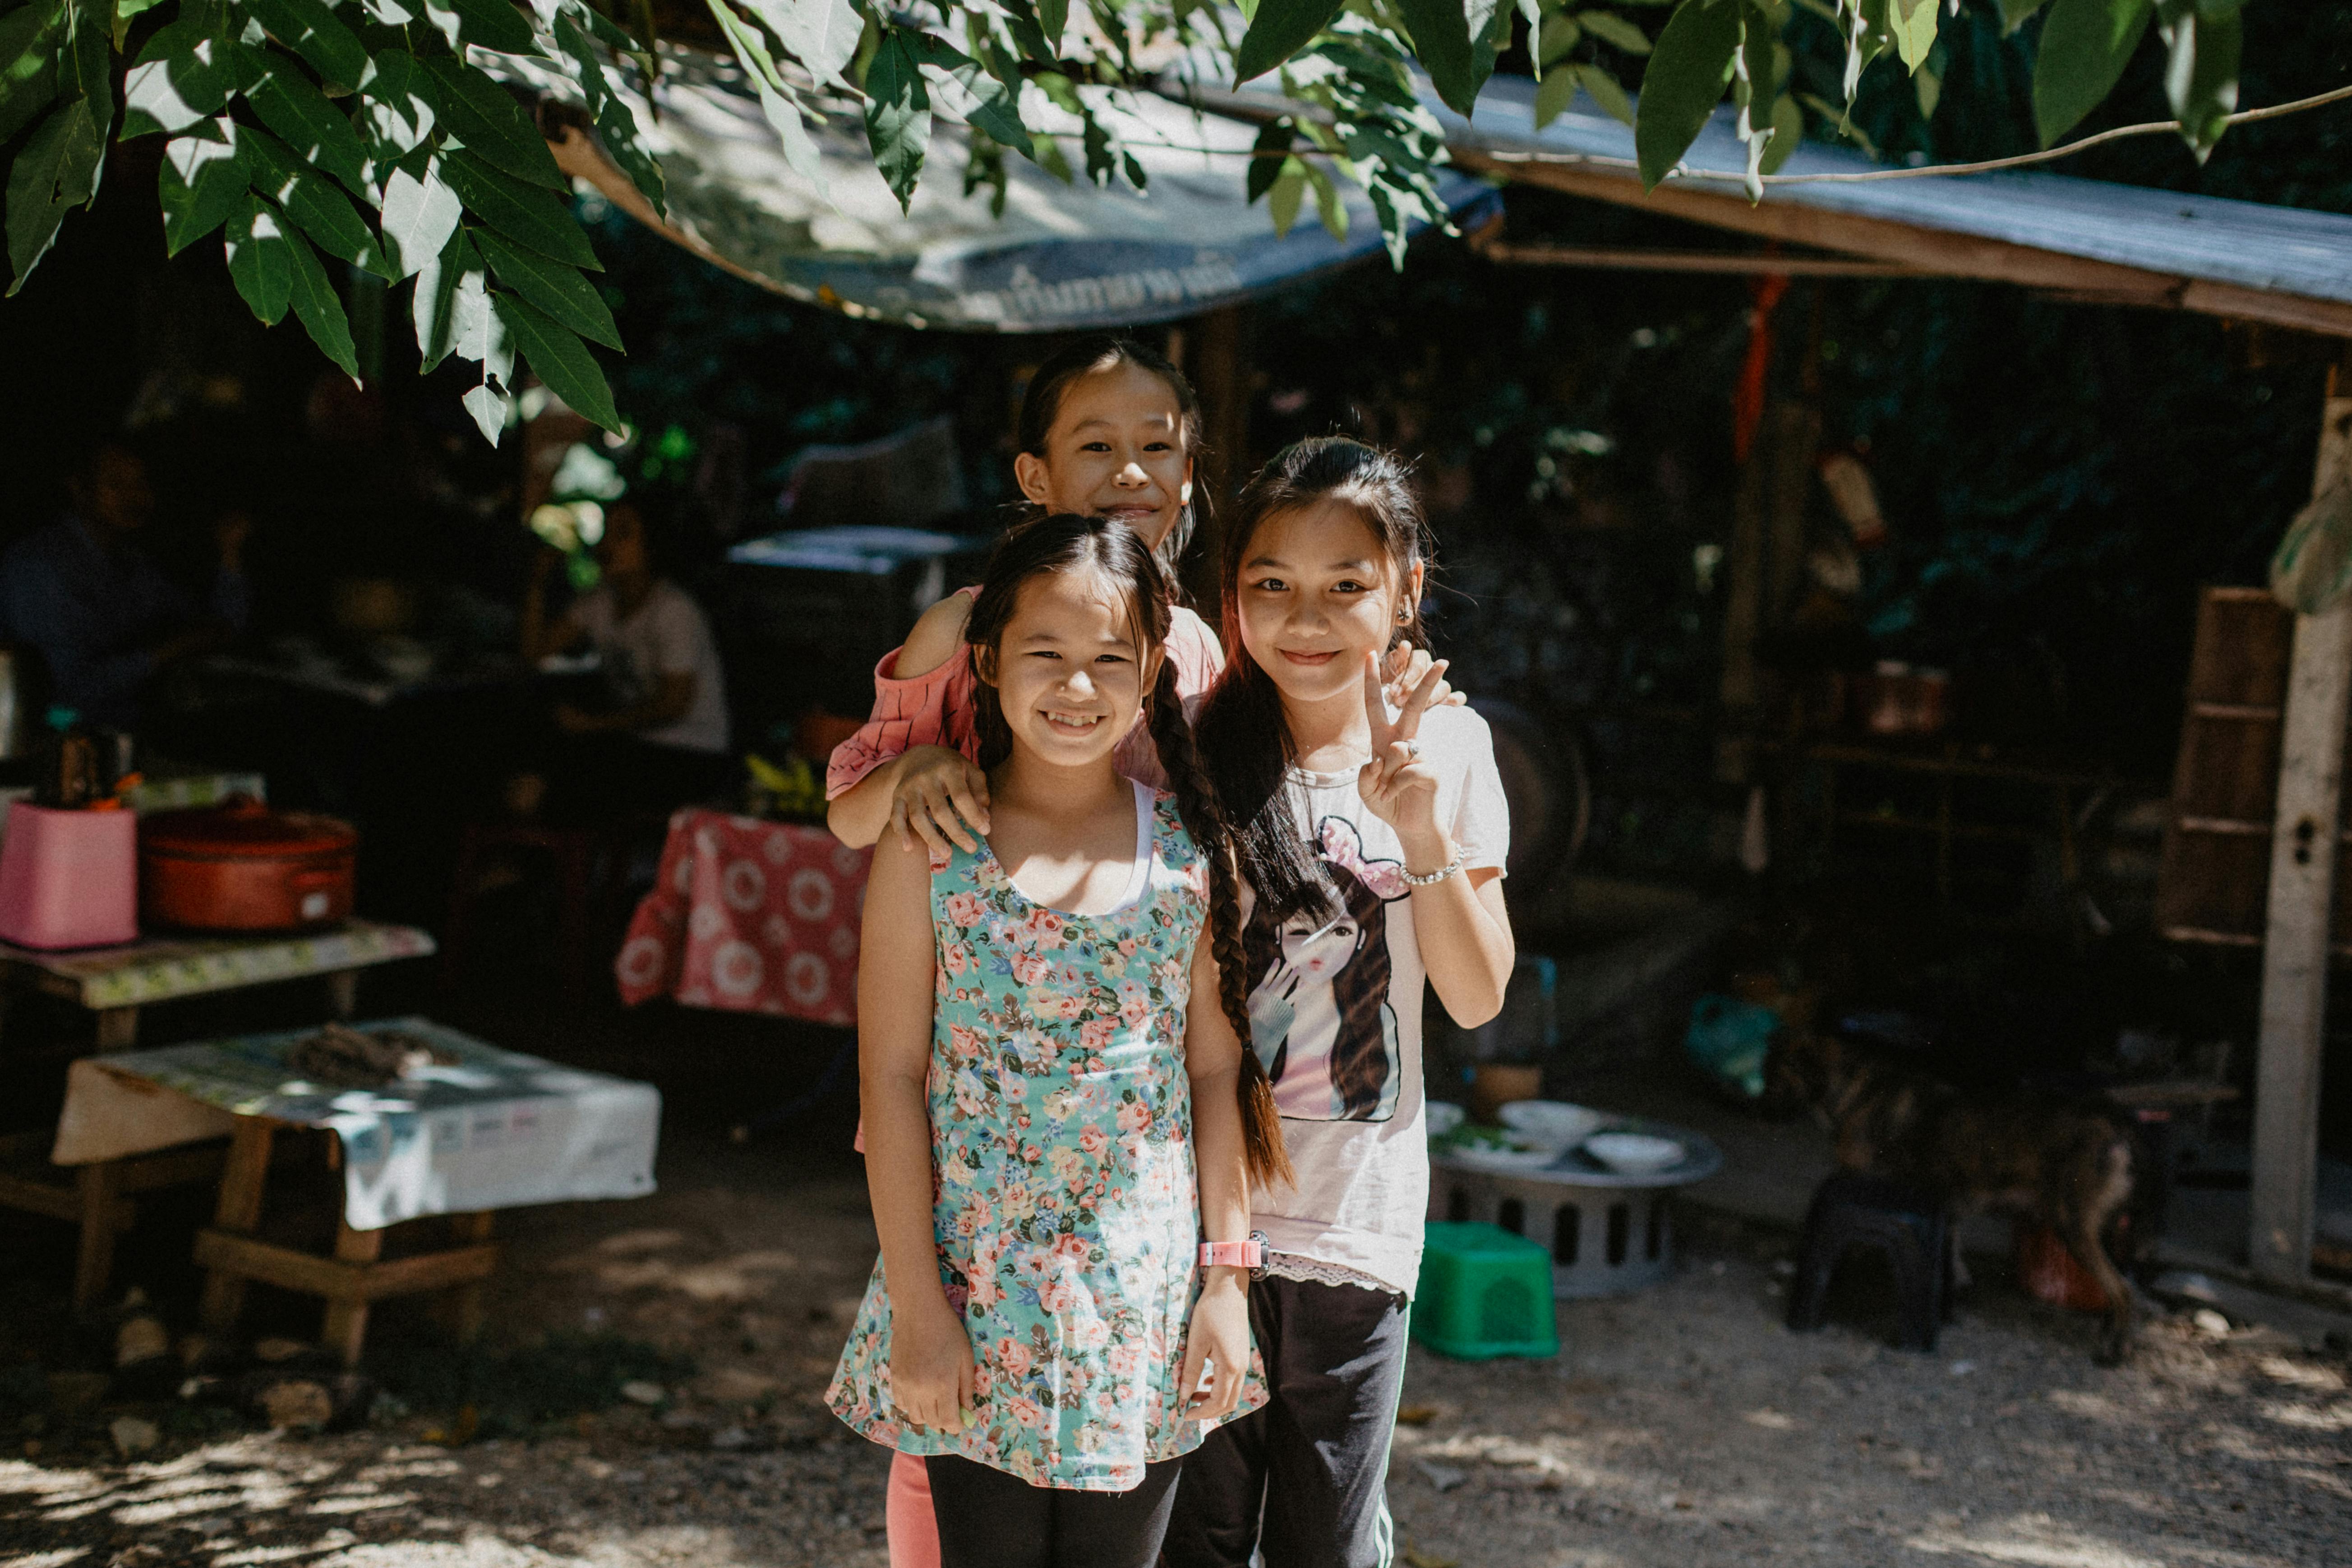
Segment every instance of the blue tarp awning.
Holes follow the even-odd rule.
[[[789,296],[858,315],[917,327],[1021,332],[1108,327],[1179,319],[1245,299],[1378,253],[1382,240],[1368,198],[1342,181],[1346,235],[1333,236],[1309,205],[1286,237],[1276,237],[1265,203],[1245,204],[1243,177],[1256,129],[1147,93],[1103,94],[1100,110],[1148,177],[1148,189],[1063,181],[1008,153],[1004,215],[992,216],[988,188],[964,194],[969,146],[962,126],[939,120],[911,209],[904,212],[877,173],[855,115],[831,115],[814,132],[824,167],[824,192],[794,171],[735,62],[684,48],[667,50],[658,120],[638,106],[640,131],[666,173],[668,223],[655,226],[714,263]],[[558,150],[562,164],[643,221],[653,212],[584,136]],[[1441,195],[1458,222],[1472,225],[1498,208],[1499,195],[1485,180],[1451,170],[1441,176]],[[562,82],[509,56],[495,62],[523,84],[567,97]]]

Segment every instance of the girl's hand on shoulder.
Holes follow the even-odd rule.
[[[1421,760],[1417,732],[1423,714],[1436,702],[1447,661],[1433,662],[1391,719],[1381,679],[1378,659],[1369,652],[1364,657],[1364,697],[1370,734],[1371,757],[1360,771],[1359,786],[1368,810],[1395,829],[1407,845],[1434,833],[1437,779],[1434,771]]]
[[[961,752],[950,747],[926,745],[911,748],[900,757],[893,787],[888,829],[897,833],[903,846],[912,850],[919,839],[937,859],[946,859],[953,847],[975,853],[979,837],[989,832],[989,791],[985,773]]]
[[[1391,707],[1401,708],[1438,663],[1424,647],[1403,643],[1390,651],[1384,663],[1383,696]],[[1466,695],[1440,678],[1428,706],[1466,706]]]
[[[930,1430],[953,1434],[967,1427],[974,1410],[976,1369],[969,1336],[961,1319],[941,1296],[913,1310],[894,1310],[890,1363],[891,1402],[904,1418]]]
[[[1177,1384],[1185,1399],[1186,1417],[1205,1422],[1222,1421],[1238,1407],[1250,1355],[1247,1289],[1240,1269],[1213,1268],[1189,1318],[1184,1355]],[[1202,1388],[1204,1367],[1210,1380]]]

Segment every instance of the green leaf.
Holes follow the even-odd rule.
[[[281,216],[247,194],[227,220],[225,230],[226,257],[232,280],[258,320],[273,327],[282,319],[290,302],[294,268]]]
[[[1734,56],[1739,48],[1741,7],[1732,0],[1685,0],[1663,30],[1645,70],[1635,121],[1637,162],[1645,188],[1654,189],[1676,165],[1703,130],[1732,78]]]
[[[329,275],[299,231],[289,226],[283,232],[284,250],[290,272],[289,294],[293,311],[320,349],[357,383],[360,379],[357,355],[344,308]]]
[[[1052,67],[1058,65],[1058,37],[1049,40],[1030,0],[1001,0],[1012,37],[1024,58],[1042,66]]]
[[[1769,134],[1770,109],[1777,88],[1777,37],[1757,0],[1744,0],[1741,12],[1741,44],[1735,58],[1735,100],[1744,108],[1738,119],[1743,142],[1754,133]]]
[[[1544,77],[1538,87],[1534,104],[1534,126],[1540,130],[1570,107],[1580,84],[1580,73],[1573,64],[1552,71]]]
[[[2048,0],[1999,0],[2005,33],[2013,33],[2043,6]]]
[[[513,406],[513,395],[501,389],[500,384],[492,381],[487,373],[483,384],[464,393],[461,402],[475,420],[479,430],[493,447],[499,445]]]
[[[1349,225],[1349,218],[1342,197],[1328,171],[1311,161],[1305,163],[1307,178],[1315,197],[1318,216],[1328,232],[1335,239],[1345,240]]]
[[[990,76],[979,62],[937,36],[927,32],[915,32],[909,41],[919,63],[947,72],[975,101],[965,121],[999,142],[1017,144],[1026,140],[1030,131],[1018,116],[1016,96],[1002,82]]]
[[[83,98],[92,105],[91,115],[103,132],[112,119],[113,104],[111,78],[113,53],[110,26],[111,0],[67,0],[67,33],[58,63],[58,92],[60,99]]]
[[[297,227],[335,257],[390,279],[394,272],[380,252],[373,232],[345,195],[268,132],[250,126],[238,128],[238,149],[248,156],[252,188],[281,208]]]
[[[592,271],[604,269],[568,205],[551,194],[522,184],[475,156],[470,149],[446,153],[440,163],[441,178],[457,193],[468,210],[509,240],[554,258]]]
[[[1255,16],[1251,19],[1235,54],[1235,83],[1236,87],[1278,67],[1292,58],[1340,14],[1344,0],[1261,0]]]
[[[512,335],[521,354],[541,381],[571,408],[609,431],[623,433],[623,426],[601,366],[577,335],[512,293],[493,293],[492,305]]]
[[[906,210],[909,205],[924,161],[931,123],[929,98],[914,53],[901,29],[894,26],[886,31],[883,42],[866,71],[865,121],[877,168]]]
[[[163,217],[167,253],[174,255],[226,221],[242,205],[254,168],[246,142],[251,132],[225,117],[203,123],[166,144],[158,176],[159,197]]]
[[[421,356],[420,374],[429,373],[447,356],[464,335],[458,310],[461,295],[477,301],[488,312],[484,269],[467,233],[461,228],[452,234],[443,250],[417,272],[412,304],[412,319]],[[477,282],[469,294],[460,289],[460,282],[470,273]]]
[[[66,12],[62,5],[26,4],[0,16],[0,142],[8,141],[55,99],[57,89],[57,47],[64,29]]]
[[[1596,10],[1578,11],[1575,19],[1584,30],[1625,53],[1644,58],[1652,52],[1652,44],[1644,32],[1634,23],[1612,13]]]
[[[603,64],[589,37],[567,16],[559,16],[551,30],[560,48],[573,62],[607,154],[627,174],[658,215],[666,211],[664,177],[658,163],[644,147],[633,112],[606,79]]]
[[[1545,17],[1538,35],[1538,46],[1535,53],[1539,70],[1548,69],[1575,48],[1583,40],[1583,28],[1565,11],[1558,11]]]
[[[471,153],[515,178],[568,195],[572,184],[558,168],[542,135],[515,99],[488,74],[447,56],[421,58],[418,62],[432,85],[434,105],[442,125],[457,136]]]
[[[378,162],[390,163],[414,150],[430,134],[436,124],[435,88],[414,57],[403,50],[386,49],[374,56],[375,73],[362,92],[357,125]]]
[[[420,175],[395,167],[384,183],[380,217],[384,251],[399,278],[417,274],[446,249],[452,235],[457,230],[463,209],[458,196],[441,180],[437,163],[428,163]]]
[[[2053,145],[2111,93],[2153,18],[2151,0],[2053,0],[2041,36],[2032,93],[2037,129],[2043,147]]]
[[[516,247],[487,229],[476,231],[472,237],[499,282],[519,293],[549,317],[583,337],[617,351],[623,347],[616,325],[599,293],[580,270]]]
[[[1805,124],[1802,110],[1793,97],[1784,94],[1775,101],[1771,116],[1771,138],[1766,148],[1759,172],[1765,174],[1776,174],[1789,160],[1804,138]]]
[[[125,112],[119,136],[124,140],[158,132],[176,133],[223,110],[231,93],[244,86],[244,47],[194,19],[184,18],[158,30],[126,74],[124,83]]]
[[[369,53],[358,36],[320,0],[242,0],[246,6],[277,41],[299,54],[332,88],[346,92],[363,87],[369,75]]]
[[[1297,134],[1294,126],[1286,119],[1269,122],[1262,128],[1255,142],[1245,181],[1246,202],[1253,204],[1266,195],[1286,165]]]
[[[1888,19],[1898,53],[1906,69],[1916,72],[1927,59],[1935,44],[1942,0],[1887,0]]]
[[[2158,14],[2168,49],[2165,79],[2168,100],[2181,127],[2181,134],[2201,163],[2227,129],[2227,117],[2237,109],[2242,31],[2241,13],[2230,0],[2160,0]]]
[[[1469,114],[1482,81],[1476,75],[1474,59],[1472,20],[1462,0],[1397,0],[1397,7],[1412,37],[1414,55],[1428,74],[1441,99],[1458,112]]]
[[[1295,224],[1305,196],[1307,177],[1305,163],[1294,155],[1283,160],[1269,191],[1268,201],[1269,213],[1277,238],[1286,237]]]
[[[366,173],[367,152],[351,121],[286,58],[279,57],[269,60],[268,73],[246,93],[264,124],[284,141],[298,160],[323,170],[357,193],[373,198]]]
[[[1578,80],[1606,113],[1629,127],[1634,126],[1635,113],[1633,102],[1612,73],[1597,64],[1580,64],[1573,68]]]
[[[88,99],[76,99],[55,109],[21,148],[13,164],[7,187],[6,239],[14,279],[7,293],[16,293],[50,247],[68,208],[88,204],[96,194],[103,164],[105,130]]]
[[[809,131],[799,98],[777,68],[758,29],[744,21],[726,0],[709,0],[709,9],[731,44],[757,91],[764,115],[777,133],[789,166],[809,183],[822,200],[832,201],[823,161]]]
[[[533,27],[509,0],[423,0],[428,11],[454,12],[458,36],[466,43],[499,52],[529,56],[538,53]]]
[[[1049,48],[1058,57],[1066,34],[1068,13],[1068,0],[1034,0],[1034,9],[1040,30]]]
[[[856,55],[866,20],[852,0],[747,0],[750,9],[773,31],[786,51],[814,77],[819,84],[846,84],[842,73]]]

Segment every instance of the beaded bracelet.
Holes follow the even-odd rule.
[[[1417,888],[1434,885],[1454,875],[1464,868],[1464,852],[1457,847],[1453,858],[1444,867],[1430,873],[1418,875],[1406,871],[1402,872],[1402,879],[1409,886]]]

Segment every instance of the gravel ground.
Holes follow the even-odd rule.
[[[1713,1563],[2023,1563],[2053,1568],[2242,1568],[2352,1563],[2352,1406],[2344,1356],[2264,1330],[2157,1318],[2123,1371],[2091,1365],[2089,1321],[2038,1308],[1989,1277],[1932,1357],[1894,1352],[1866,1279],[1839,1298],[1839,1321],[1819,1336],[1792,1336],[1777,1326],[1789,1237],[1766,1227],[1702,1216],[1685,1226],[1680,1278],[1649,1296],[1562,1307],[1563,1354],[1549,1363],[1457,1363],[1416,1352],[1401,1419],[1391,1494],[1412,1568],[1703,1568]],[[548,1563],[880,1567],[884,1453],[849,1437],[815,1404],[874,1252],[861,1187],[849,1166],[689,1146],[666,1152],[663,1194],[635,1204],[548,1209],[518,1225],[492,1318],[512,1342],[551,1331],[625,1333],[694,1357],[699,1372],[650,1407],[623,1403],[535,1440],[449,1441],[449,1413],[419,1410],[347,1434],[250,1433],[166,1442],[150,1460],[123,1466],[92,1442],[0,1434],[0,1568],[188,1563],[213,1568],[284,1563],[345,1568],[496,1568]]]

